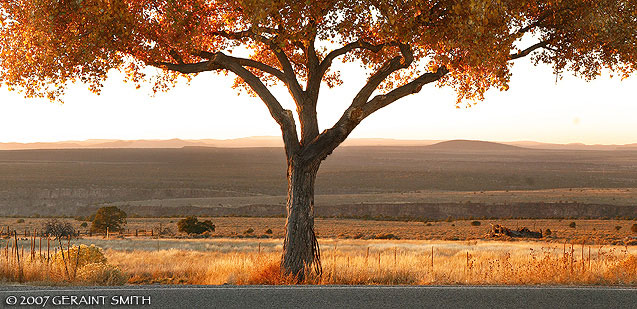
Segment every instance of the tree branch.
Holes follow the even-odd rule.
[[[398,46],[397,42],[384,43],[376,45],[361,41],[357,41],[348,44],[338,49],[332,51],[319,63],[313,44],[308,48],[308,53],[310,57],[315,56],[315,59],[309,58],[319,64],[315,73],[310,76],[309,75],[307,88],[306,90],[311,97],[317,99],[319,94],[319,90],[324,76],[336,58],[357,49],[365,49],[377,53],[387,46]]]
[[[404,57],[397,57],[389,61],[371,77],[367,84],[363,87],[350,106],[334,126],[320,134],[308,147],[304,147],[301,151],[301,158],[308,161],[317,160],[322,160],[328,156],[337,146],[341,144],[360,122],[374,112],[386,106],[407,95],[419,92],[424,85],[438,80],[448,73],[448,70],[444,67],[439,68],[436,73],[426,73],[407,84],[397,88],[385,95],[378,95],[371,100],[367,101],[373,92],[382,81],[394,72],[407,67],[413,62],[413,55],[408,45],[400,45]]]
[[[306,91],[310,97],[316,101],[318,99],[320,86],[324,73],[321,73],[319,69],[321,64],[318,56],[316,50],[315,44],[315,40],[313,39],[309,41],[309,46],[307,46],[305,52],[307,60],[308,66],[308,73]]]
[[[425,85],[438,80],[444,76],[449,72],[446,67],[440,67],[435,73],[426,73],[420,76],[413,81],[400,87],[399,87],[384,95],[378,95],[368,102],[363,108],[363,116],[366,117],[370,115],[374,112],[408,95],[419,93],[424,85]]]
[[[540,42],[533,45],[525,49],[518,52],[519,53],[511,54],[510,56],[510,60],[514,60],[525,57],[531,53],[532,52],[540,48],[545,48],[549,45],[551,40],[546,40],[541,42]]]
[[[573,9],[569,7],[563,7],[563,8],[553,11],[546,12],[538,17],[535,21],[528,25],[524,27],[523,27],[513,34],[517,35],[523,34],[537,27],[541,26],[542,23],[551,17],[555,17],[556,15],[565,11],[573,11]]]
[[[300,146],[296,130],[296,125],[291,110],[284,110],[281,105],[259,78],[242,66],[242,65],[221,53],[218,53],[218,57],[214,58],[220,58],[226,68],[239,76],[253,89],[266,105],[271,115],[280,126],[282,131],[287,157],[291,159],[298,150]]]
[[[299,83],[291,63],[285,52],[280,49],[276,44],[270,42],[269,46],[271,50],[277,58],[283,70],[284,81],[288,88],[298,106],[303,100],[303,91],[301,86]]]
[[[148,63],[148,65],[154,66],[160,68],[178,72],[184,74],[194,74],[208,71],[212,71],[224,69],[220,64],[209,61],[200,62],[189,64],[176,64],[165,62]]]
[[[281,105],[258,77],[244,67],[241,62],[247,60],[228,56],[220,52],[214,54],[210,54],[208,62],[201,62],[193,64],[175,64],[160,62],[161,63],[150,64],[161,68],[176,71],[185,74],[226,69],[234,73],[244,80],[261,99],[265,104],[271,115],[281,128],[287,155],[289,159],[299,150],[300,146],[296,130],[296,125],[291,111],[283,109]]]
[[[372,75],[364,87],[359,92],[354,99],[350,107],[350,109],[359,107],[366,103],[369,98],[372,94],[385,79],[393,73],[399,70],[407,68],[413,63],[413,53],[408,45],[402,44],[400,46],[402,57],[398,56],[385,63],[376,73]]]
[[[356,49],[366,49],[376,53],[380,52],[384,47],[389,46],[395,46],[399,44],[395,42],[386,43],[375,45],[362,41],[357,41],[348,44],[338,49],[334,50],[327,55],[323,60],[320,65],[321,79],[327,70],[331,65],[334,59],[338,57],[348,53]]]
[[[229,56],[225,55],[230,59],[244,66],[251,67],[274,76],[280,80],[285,83],[286,81],[286,77],[284,73],[277,69],[261,62],[246,58],[241,58]],[[210,59],[215,56],[215,53],[208,52],[204,51],[200,51],[196,53],[196,56],[206,59]]]

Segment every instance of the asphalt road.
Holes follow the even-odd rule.
[[[175,308],[373,308],[637,308],[637,288],[589,287],[511,287],[433,286],[404,287],[382,286],[305,286],[280,287],[260,286],[149,286],[101,287],[59,287],[3,286],[0,289],[0,307],[11,308],[62,307]]]

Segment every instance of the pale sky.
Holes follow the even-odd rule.
[[[435,140],[466,139],[497,141],[534,141],[556,143],[625,144],[637,142],[637,76],[623,81],[606,77],[590,82],[573,77],[569,72],[556,84],[551,68],[544,66],[534,67],[528,59],[519,59],[514,67],[509,91],[490,90],[484,101],[471,108],[455,109],[455,93],[449,88],[438,88],[432,84],[425,86],[419,94],[405,98],[370,116],[354,131],[351,137]],[[64,105],[42,100],[25,99],[19,94],[0,87],[0,142],[42,142],[95,139],[226,139],[253,136],[280,136],[280,130],[261,101],[231,89],[233,78],[212,74],[201,74],[189,85],[181,85],[169,92],[151,98],[148,89],[135,90],[132,85],[122,83],[116,74],[111,75],[100,97],[89,93],[85,85],[73,85],[67,92]],[[346,64],[341,67],[345,84],[336,89],[323,88],[318,108],[321,130],[331,127],[366,80],[366,76],[356,64]],[[287,108],[294,110],[288,93],[281,88],[274,92]]]

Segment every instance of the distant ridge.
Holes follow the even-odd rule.
[[[442,142],[425,147],[430,150],[449,151],[496,151],[529,150],[528,148],[524,148],[516,146],[492,142],[469,140],[453,140]]]
[[[255,136],[242,138],[221,140],[217,139],[186,140],[182,139],[158,140],[129,140],[95,139],[80,141],[43,142],[27,143],[0,143],[0,150],[56,149],[89,149],[112,148],[173,148],[196,147],[237,148],[262,147],[283,147],[282,137],[268,136]],[[589,145],[577,143],[563,144],[556,144],[527,141],[501,142],[493,142],[470,140],[453,140],[449,141],[431,140],[408,140],[377,138],[349,138],[341,145],[347,147],[358,146],[425,147],[432,150],[449,151],[496,151],[534,149],[557,150],[637,150],[637,143],[624,145]]]
[[[193,140],[172,139],[168,140],[96,140],[53,142],[23,143],[0,143],[0,150],[54,149],[89,149],[112,148],[173,148],[196,147],[237,148],[262,147],[283,147],[282,137],[264,136],[251,137],[222,140],[211,139]],[[345,141],[341,146],[425,146],[434,144],[440,141],[435,140],[405,140],[374,138],[353,138]]]

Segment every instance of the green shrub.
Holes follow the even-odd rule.
[[[87,222],[82,222],[84,223],[80,224],[81,227],[86,228],[88,226]]]
[[[273,234],[273,233],[272,229],[267,229],[265,232],[265,234]]]
[[[252,228],[248,228],[245,232],[244,230],[244,234],[250,234],[254,232],[254,229]]]
[[[480,226],[481,224],[481,222],[479,221],[472,221],[471,224],[473,226]]]
[[[576,228],[576,223],[575,222],[571,222],[569,225],[570,228]]]
[[[551,230],[547,228],[544,232],[545,237],[546,236],[550,236],[552,233],[552,231]]]
[[[177,225],[179,232],[190,234],[202,234],[205,232],[215,232],[215,226],[210,220],[200,221],[194,216],[190,216],[178,221]]]
[[[621,226],[615,226],[615,229],[618,231],[623,227]]]

